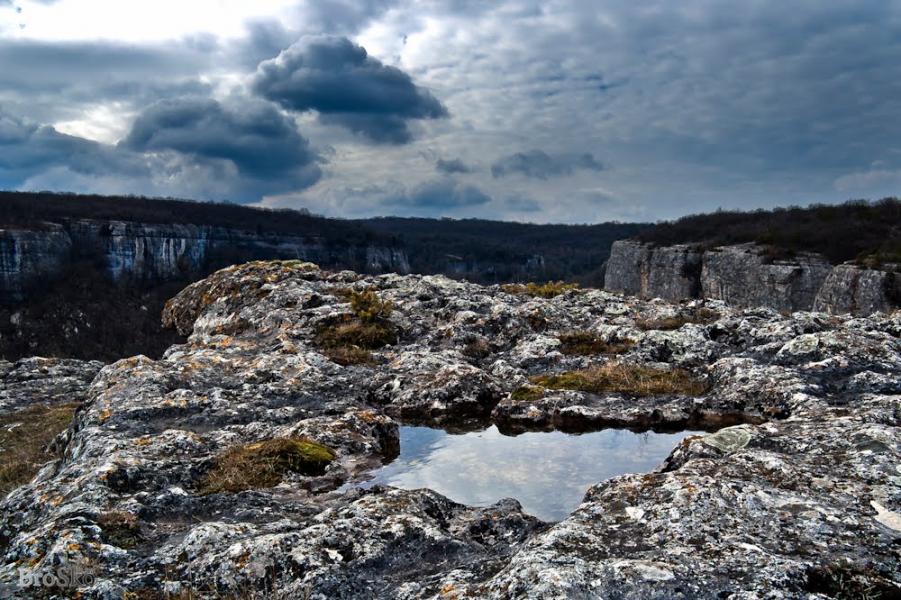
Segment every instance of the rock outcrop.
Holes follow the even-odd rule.
[[[229,264],[260,259],[290,259],[311,260],[328,267],[351,268],[364,272],[410,272],[407,258],[402,247],[375,243],[360,246],[321,238],[267,234],[228,228],[185,224],[155,224],[114,221],[74,220],[61,223],[49,223],[41,229],[0,229],[0,302],[18,302],[27,296],[30,288],[38,284],[44,285],[62,272],[73,259],[84,258],[99,261],[111,279],[149,282],[194,279]]]
[[[92,599],[192,597],[353,598],[819,598],[863,592],[895,598],[901,589],[901,385],[901,315],[862,318],[727,307],[723,302],[706,302],[707,319],[691,323],[699,303],[675,305],[593,290],[569,290],[551,300],[430,276],[363,276],[292,261],[255,263],[222,270],[184,290],[166,306],[165,320],[191,335],[156,361],[139,355],[104,367],[91,384],[86,401],[65,436],[64,454],[0,503],[1,584],[16,599],[54,594]],[[623,475],[592,485],[579,508],[559,523],[540,523],[510,498],[488,507],[463,507],[429,490],[342,487],[397,454],[400,419],[435,425],[486,426],[493,421],[512,430],[729,426],[714,433],[687,437],[653,473]],[[335,456],[322,473],[285,472],[277,485],[208,492],[208,480],[225,452],[280,438],[302,439],[331,448]],[[387,319],[398,339],[354,364],[337,364],[318,345],[319,331],[354,318],[348,290],[371,290],[394,307]],[[686,374],[705,384],[692,395],[543,389],[531,377],[615,364]],[[589,332],[619,354],[564,355],[560,336],[571,331]],[[48,589],[58,573],[88,573],[68,588]],[[681,317],[682,327],[652,331],[637,324]]]
[[[33,357],[14,362],[0,361],[0,416],[38,404],[50,405],[66,403],[79,403],[84,401],[90,384],[104,364],[98,361]]]
[[[815,310],[837,314],[847,313],[864,314],[890,310],[898,306],[894,272],[887,270],[867,269],[848,264],[833,266],[818,254],[801,254],[788,259],[770,258],[763,247],[752,244],[718,247],[705,250],[685,245],[657,247],[632,240],[622,240],[613,244],[605,275],[605,289],[637,295],[643,298],[661,298],[672,301],[701,298],[723,301],[731,306],[744,307],[762,306],[784,311]]]

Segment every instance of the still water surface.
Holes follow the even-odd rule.
[[[400,454],[397,459],[370,473],[371,479],[358,485],[366,487],[379,483],[406,489],[430,488],[458,502],[478,506],[490,505],[503,498],[512,497],[520,501],[526,512],[547,521],[561,520],[579,505],[587,489],[596,483],[618,474],[647,472],[659,466],[681,439],[696,432],[665,433],[635,433],[625,430],[607,430],[577,435],[554,432],[531,432],[512,437],[500,434],[495,426],[481,431],[454,435],[439,429],[405,426],[400,429]]]

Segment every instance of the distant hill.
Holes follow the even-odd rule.
[[[608,258],[613,241],[635,236],[648,228],[647,224],[623,223],[607,223],[592,225],[543,225],[472,219],[440,219],[384,217],[356,221],[378,232],[395,236],[406,248],[412,271],[420,273],[443,273],[481,283],[492,283],[529,280],[537,281],[564,280],[599,286],[603,284],[603,264]]]
[[[26,192],[0,191],[0,227],[39,227],[42,222],[58,222],[75,219],[107,220],[157,224],[181,224],[202,225],[278,235],[313,236],[353,244],[389,241],[388,237],[353,222],[313,215],[303,210],[258,208],[229,203],[200,202],[178,199],[129,196],[107,196],[44,192]]]
[[[799,252],[818,252],[834,264],[854,260],[873,266],[885,263],[901,262],[901,199],[887,198],[876,202],[852,201],[837,205],[814,204],[804,208],[794,207],[746,212],[725,211],[689,216],[643,229],[636,236],[639,240],[661,246],[690,243],[709,247],[750,242],[755,242],[768,246],[774,256],[789,255]]]

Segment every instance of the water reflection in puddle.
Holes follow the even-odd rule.
[[[589,486],[618,474],[648,472],[659,466],[680,440],[695,432],[663,433],[635,433],[625,430],[611,430],[575,435],[558,432],[533,432],[512,437],[503,435],[493,426],[483,431],[454,435],[438,429],[405,426],[400,429],[400,454],[398,458],[369,474],[373,479],[356,485],[367,487],[379,483],[406,489],[430,488],[458,502],[478,506],[490,505],[503,498],[512,497],[520,501],[526,512],[548,521],[559,521],[577,507]]]

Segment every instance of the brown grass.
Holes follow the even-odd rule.
[[[715,321],[720,318],[720,314],[711,309],[704,307],[696,309],[673,316],[656,319],[636,319],[635,323],[637,327],[645,331],[652,330],[658,330],[665,331],[677,329],[688,323],[701,324],[707,324]]]
[[[99,516],[97,522],[101,529],[101,536],[104,542],[124,549],[128,549],[138,545],[143,540],[137,518],[132,514],[122,511],[110,511]]]
[[[601,354],[621,354],[628,351],[633,344],[630,342],[607,342],[595,333],[588,331],[573,331],[562,334],[558,338],[561,343],[560,349],[563,354],[587,356]]]
[[[502,291],[512,294],[519,295],[527,295],[545,298],[553,298],[569,290],[576,289],[580,286],[574,283],[568,284],[562,281],[548,282],[541,284],[531,282],[524,284],[506,284],[501,286]]]
[[[234,492],[271,487],[280,483],[284,475],[290,472],[306,475],[322,475],[329,463],[335,459],[335,453],[327,447],[305,438],[275,438],[264,441],[236,446],[228,449],[215,459],[215,465],[206,476],[200,488],[201,493]]]
[[[695,396],[705,393],[709,386],[703,381],[695,378],[685,370],[679,369],[668,370],[624,363],[608,363],[604,365],[596,366],[584,370],[532,377],[531,383],[545,388],[583,391],[591,393],[622,393],[643,396],[665,394],[674,394]]]
[[[372,289],[359,292],[337,287],[332,293],[350,302],[353,315],[337,321],[327,322],[318,327],[315,334],[314,342],[328,358],[341,365],[366,364],[373,362],[371,351],[395,343],[397,339],[395,327],[389,320],[393,307],[391,302],[381,300]]]
[[[4,496],[17,487],[31,480],[43,464],[55,457],[44,449],[60,433],[67,428],[79,403],[51,406],[37,405],[0,417],[0,485],[0,496]]]

